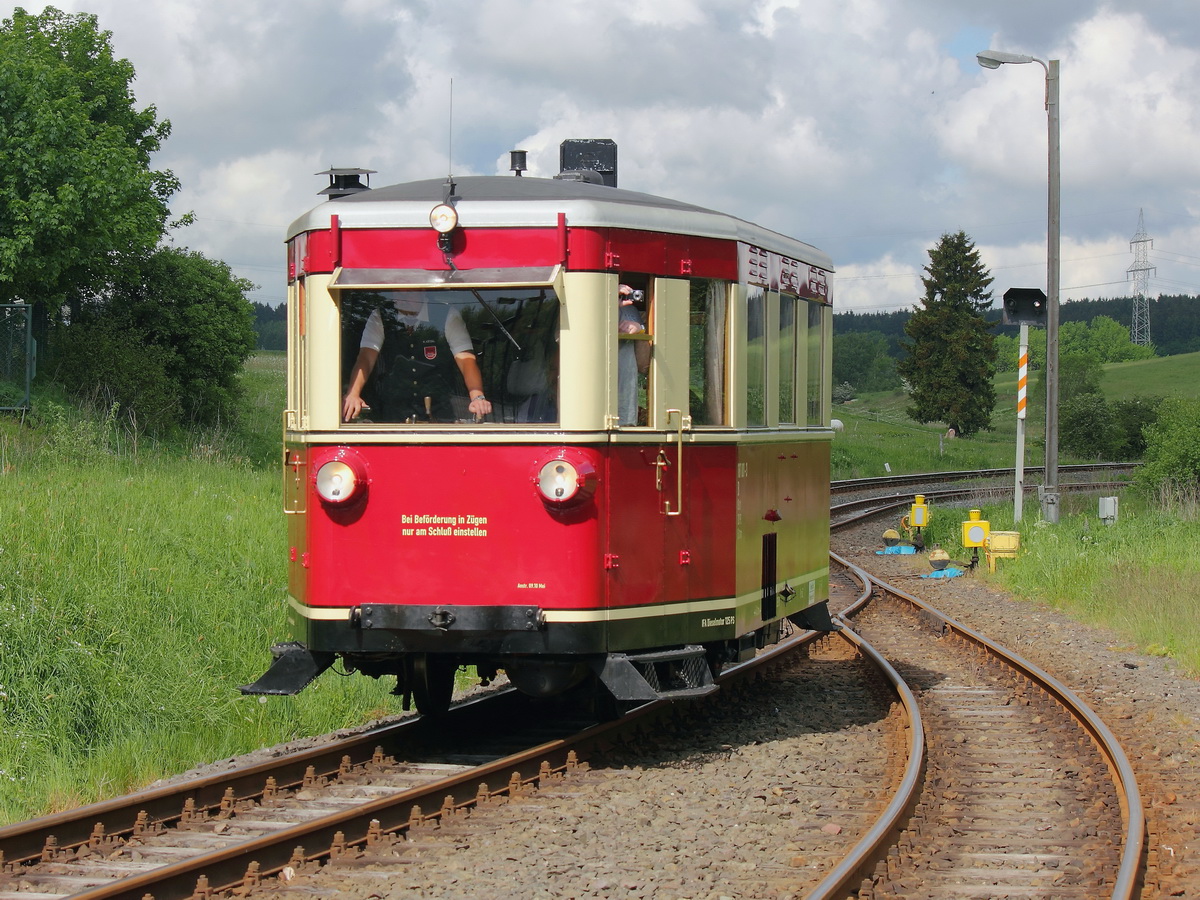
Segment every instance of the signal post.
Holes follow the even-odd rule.
[[[1005,324],[1020,324],[1017,408],[1017,438],[1015,467],[1014,522],[1020,524],[1023,513],[1024,467],[1028,361],[1028,337],[1030,324],[1044,325],[1046,320],[1046,295],[1038,288],[1012,288],[1005,292],[1003,300],[1003,319]]]

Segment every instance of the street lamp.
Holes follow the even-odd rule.
[[[1044,61],[1033,56],[986,49],[976,54],[979,65],[993,70],[1004,64],[1024,64],[1036,62],[1044,68],[1046,73],[1045,105],[1048,123],[1048,224],[1047,247],[1047,309],[1046,313],[1047,345],[1046,357],[1047,393],[1046,452],[1044,482],[1041,493],[1043,519],[1056,524],[1059,519],[1058,466],[1058,354],[1060,259],[1060,194],[1059,87],[1059,60]]]

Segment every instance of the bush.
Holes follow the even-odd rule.
[[[856,396],[856,391],[853,385],[847,382],[843,382],[832,387],[832,402],[842,404],[854,400]]]
[[[1059,375],[1059,392],[1060,402],[1064,405],[1077,398],[1089,395],[1098,395],[1102,393],[1100,385],[1103,375],[1103,364],[1097,355],[1085,353],[1064,353],[1060,356]],[[1045,374],[1043,370],[1041,380],[1044,384]]]
[[[1142,459],[1146,451],[1146,429],[1157,420],[1159,409],[1163,401],[1161,397],[1145,397],[1137,396],[1129,399],[1114,401],[1113,406],[1113,414],[1120,437],[1119,443],[1114,452],[1114,459],[1121,461]]]
[[[179,427],[211,427],[237,417],[240,387],[238,375],[255,344],[251,307],[244,294],[252,285],[232,275],[227,265],[185,250],[166,248],[121,269],[120,277],[102,295],[88,299],[54,332],[49,354],[55,376],[74,396],[103,410],[119,402],[135,428],[160,435]]]
[[[133,426],[159,435],[180,423],[182,385],[168,374],[173,354],[170,349],[148,342],[138,333],[122,329],[112,321],[101,320],[57,328],[52,339],[55,349],[55,379],[75,397],[91,408],[109,410],[118,405]]]
[[[1067,453],[1085,459],[1112,459],[1121,439],[1113,408],[1100,393],[1084,393],[1064,402],[1060,409],[1059,419],[1061,448]]]
[[[1061,447],[1067,452],[1080,458],[1117,461],[1140,460],[1146,452],[1145,429],[1155,422],[1161,398],[1136,397],[1126,400],[1109,401],[1100,393],[1086,393],[1064,401],[1060,410]]]
[[[1143,465],[1137,474],[1137,480],[1143,487],[1164,497],[1177,494],[1194,494],[1200,483],[1200,397],[1173,397],[1165,400],[1159,408],[1157,420],[1145,429],[1146,448]]]

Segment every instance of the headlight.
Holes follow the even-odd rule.
[[[543,465],[538,477],[538,489],[546,499],[558,502],[567,502],[574,498],[579,491],[580,483],[578,470],[570,463],[564,460],[555,460]]]
[[[548,505],[565,508],[577,505],[591,498],[595,491],[598,479],[594,467],[586,456],[578,451],[566,450],[558,452],[555,457],[541,464],[533,478],[540,496]]]
[[[315,478],[315,488],[320,498],[327,504],[342,506],[359,497],[364,495],[368,483],[365,466],[353,451],[343,448],[337,452],[335,457],[319,465]]]
[[[433,208],[429,216],[430,224],[439,234],[446,234],[454,230],[458,223],[457,211],[448,204],[439,204]]]

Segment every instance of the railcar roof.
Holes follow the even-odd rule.
[[[568,226],[617,228],[685,234],[742,241],[832,271],[832,262],[828,255],[813,246],[727,214],[649,194],[578,181],[514,176],[467,176],[454,178],[456,205],[463,227],[556,227],[558,213],[566,213]],[[301,232],[329,228],[330,215],[338,215],[341,228],[382,228],[429,227],[429,210],[444,199],[445,179],[433,179],[380,187],[321,203],[291,224],[287,234],[289,240]]]

